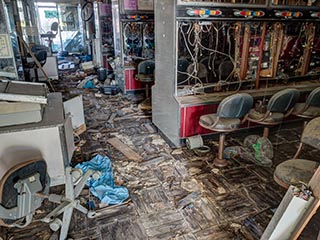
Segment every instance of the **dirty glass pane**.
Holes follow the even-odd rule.
[[[81,22],[79,20],[79,10],[78,5],[77,5],[58,4],[58,9],[60,24],[61,33],[61,37],[63,49],[64,51],[73,52],[79,52],[83,47],[84,46],[83,41],[83,35],[81,29],[83,28],[80,26]]]

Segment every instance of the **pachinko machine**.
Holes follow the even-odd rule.
[[[156,57],[155,84],[152,90],[153,102],[153,122],[174,146],[178,146],[190,135],[213,133],[199,126],[199,119],[201,115],[215,112],[220,101],[227,96],[239,92],[245,92],[250,94],[256,99],[263,99],[272,95],[276,92],[294,85],[303,94],[309,92],[319,85],[320,67],[319,55],[320,47],[320,3],[316,1],[279,1],[275,0],[271,2],[260,0],[252,1],[226,0],[222,1],[178,0],[173,1],[161,0],[155,0],[156,43]],[[252,127],[247,124],[244,128]]]
[[[145,83],[137,80],[136,76],[138,73],[138,66],[140,62],[154,60],[155,41],[154,22],[153,0],[127,0],[123,1],[113,0],[113,12],[114,20],[113,18],[114,33],[116,45],[115,53],[117,58],[115,61],[118,69],[116,77],[121,84],[121,88],[124,93],[133,93],[137,91],[145,89]]]

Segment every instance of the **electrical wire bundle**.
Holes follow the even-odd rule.
[[[176,71],[180,74],[188,76],[185,80],[179,82],[178,85],[188,84],[189,85],[194,84],[192,88],[195,90],[203,89],[208,87],[212,87],[212,84],[204,85],[202,79],[205,78],[208,84],[208,74],[207,67],[210,70],[214,77],[218,77],[218,82],[213,85],[225,84],[231,79],[236,69],[236,64],[234,59],[232,56],[231,32],[232,26],[228,25],[225,23],[219,25],[209,22],[198,22],[190,23],[181,22],[179,25],[180,36],[182,37],[184,46],[187,51],[188,55],[191,59],[191,63],[185,71]],[[228,47],[227,53],[218,50],[219,48],[220,31],[226,31],[226,39]],[[208,43],[209,46],[205,46],[203,42],[206,34],[211,34],[215,37],[214,41]],[[206,52],[208,53],[207,66],[203,65],[203,60],[199,61]],[[223,79],[223,75],[227,69],[223,69],[222,67],[229,68],[230,73]],[[223,59],[218,69],[215,67],[217,59]],[[214,44],[212,48],[209,47]]]

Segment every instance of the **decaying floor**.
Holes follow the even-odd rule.
[[[74,239],[113,239],[117,240],[146,239],[174,239],[178,240],[223,239],[259,239],[272,215],[274,210],[280,202],[285,191],[273,181],[274,166],[293,156],[299,141],[299,135],[302,129],[299,124],[275,127],[271,133],[270,139],[274,145],[275,151],[274,164],[272,168],[261,167],[249,162],[239,159],[232,159],[228,167],[221,169],[212,167],[213,154],[217,149],[217,137],[209,138],[204,142],[212,148],[212,152],[204,156],[199,157],[192,151],[185,148],[177,149],[171,149],[159,134],[151,121],[151,112],[138,111],[137,104],[141,99],[141,95],[131,96],[109,96],[98,94],[91,90],[81,90],[74,88],[75,82],[69,81],[60,87],[64,94],[66,99],[78,94],[83,94],[87,127],[87,131],[80,136],[83,144],[76,153],[72,163],[89,160],[97,153],[107,155],[112,161],[115,179],[118,184],[126,186],[130,192],[130,200],[118,206],[112,206],[99,208],[97,203],[97,217],[90,219],[78,212],[74,212],[69,235]],[[40,222],[35,222],[24,229],[11,229],[1,228],[2,239],[56,239],[47,225]],[[140,155],[140,160],[130,160],[108,143],[110,138],[116,138]],[[243,138],[253,132],[243,132],[227,136],[228,146],[241,144]],[[316,239],[316,232],[317,224],[309,224],[308,229],[299,239]],[[315,160],[319,152],[310,148],[303,149],[302,157]],[[54,206],[46,202],[43,209],[38,211],[39,216]],[[83,193],[84,203],[88,198],[88,190]]]

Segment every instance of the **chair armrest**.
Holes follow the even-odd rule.
[[[217,117],[216,121],[211,125],[210,124],[210,128],[214,128],[217,124],[219,121],[220,117]]]
[[[267,120],[267,117],[272,113],[269,111],[267,111],[263,117],[259,119],[254,119],[255,122],[261,122],[265,120],[266,118]],[[248,118],[250,122],[250,118],[248,116]]]
[[[247,113],[243,118],[240,123],[241,124],[245,123],[248,119],[249,114]]]
[[[309,106],[307,103],[305,103],[303,108],[301,109],[299,109],[301,110],[293,113],[297,115],[300,114],[301,114],[307,110]]]
[[[293,159],[297,159],[302,149],[303,145],[303,144],[304,143],[300,142],[299,146],[293,158]]]
[[[288,111],[287,112],[284,116],[284,118],[289,117],[287,116],[291,115],[294,109],[295,108],[292,108]]]

